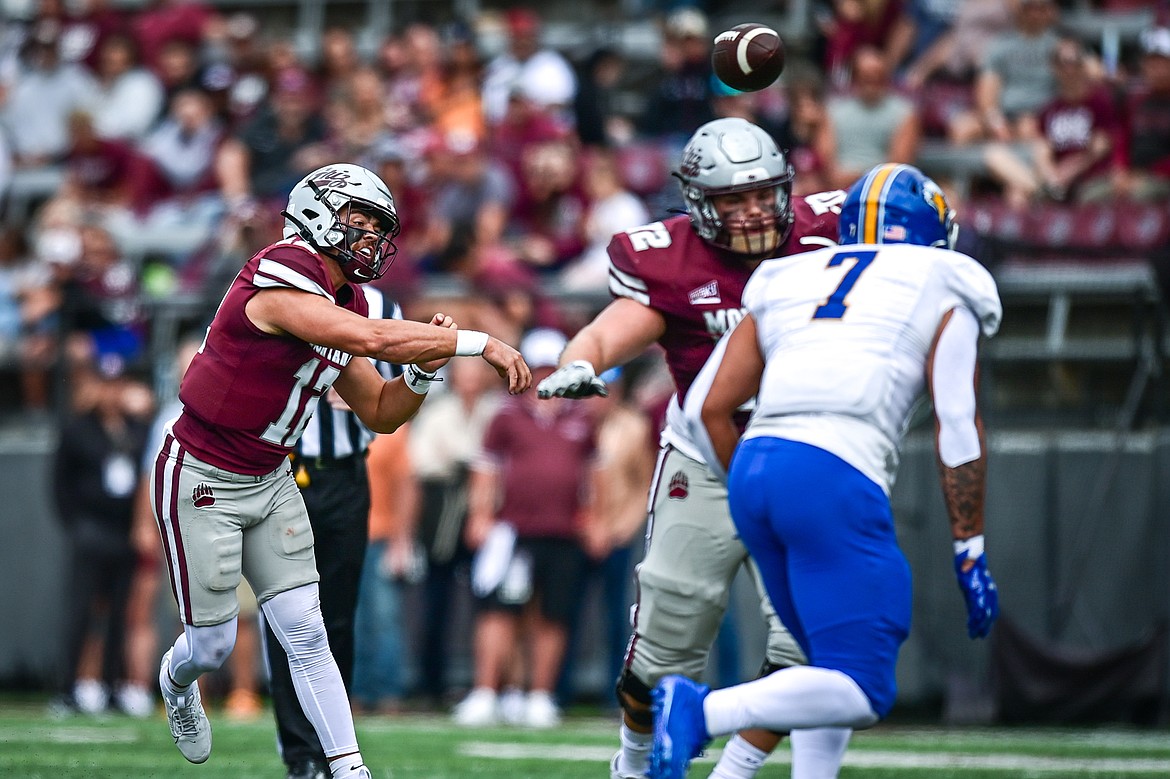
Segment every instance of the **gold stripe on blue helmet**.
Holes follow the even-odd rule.
[[[871,244],[879,243],[879,230],[886,194],[895,174],[903,166],[896,164],[888,163],[879,166],[869,173],[861,197],[861,212],[858,219],[862,227],[861,243]]]

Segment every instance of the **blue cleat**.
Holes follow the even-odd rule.
[[[651,779],[685,779],[689,762],[699,755],[711,738],[706,728],[703,702],[710,691],[709,687],[678,675],[669,675],[662,678],[652,691],[653,733],[650,774]]]

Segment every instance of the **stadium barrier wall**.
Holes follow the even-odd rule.
[[[1003,613],[1020,631],[1053,650],[1088,659],[1139,644],[1170,619],[1170,430],[1117,435],[1105,432],[991,433],[987,525],[989,564],[999,584]],[[997,718],[991,642],[967,639],[964,607],[954,579],[948,522],[938,483],[931,435],[918,429],[908,439],[893,496],[898,532],[915,577],[912,633],[902,652],[898,669],[899,705],[940,705],[947,722],[986,722]],[[0,621],[0,688],[49,686],[59,670],[66,558],[63,535],[54,514],[50,492],[51,442],[24,438],[0,444],[0,493],[7,503],[0,517]],[[596,607],[589,609],[580,633],[588,642],[579,647],[574,676],[579,696],[607,700],[611,686],[597,636],[601,635]],[[758,669],[763,633],[750,584],[742,576],[733,592],[739,624],[740,666],[745,679]],[[470,683],[470,643],[456,635],[452,646],[454,683]],[[1164,668],[1158,683],[1163,703],[1170,699],[1170,668]]]

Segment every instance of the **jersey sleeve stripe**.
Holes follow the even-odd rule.
[[[319,284],[303,274],[283,264],[267,259],[261,259],[252,280],[253,284],[260,288],[269,288],[288,287],[323,296],[335,303],[334,296]]]
[[[626,297],[648,306],[649,302],[648,288],[644,281],[611,265],[609,271],[609,289],[612,294],[619,297]]]

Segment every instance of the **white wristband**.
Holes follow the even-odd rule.
[[[413,364],[408,364],[405,369],[403,375],[403,379],[407,387],[416,394],[423,395],[427,394],[433,381],[436,380],[436,373],[427,373]]]
[[[489,337],[487,333],[477,331],[463,330],[457,331],[457,340],[455,356],[477,356],[482,355],[487,344]]]
[[[980,557],[984,554],[984,534],[979,534],[964,540],[953,540],[953,548],[956,555],[966,552],[967,556],[965,559],[974,560]]]

